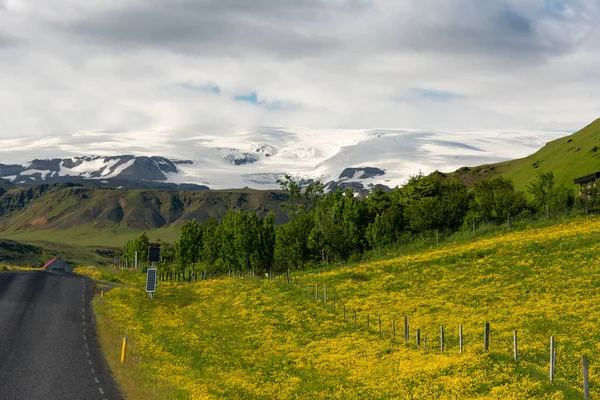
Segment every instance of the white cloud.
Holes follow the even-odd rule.
[[[0,5],[0,136],[57,135],[86,130],[189,130],[196,126],[211,127],[227,132],[260,126],[305,126],[317,128],[503,128],[575,130],[599,116],[600,77],[596,67],[600,62],[600,7],[595,0],[552,2],[537,0],[484,1],[468,0],[437,1],[353,0],[250,0],[123,0],[118,2],[62,0],[4,0]],[[282,104],[279,108],[233,101],[236,94],[254,92],[267,104]],[[434,91],[461,95],[442,102],[414,94]],[[220,92],[185,89],[183,82],[197,87],[218,86]]]

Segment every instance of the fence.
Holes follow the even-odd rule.
[[[366,313],[362,314],[358,311],[349,309],[345,305],[330,287],[316,283],[314,285],[289,279],[282,282],[295,285],[296,289],[308,299],[322,302],[323,307],[330,307],[335,315],[340,317],[351,327],[365,330],[367,334],[376,334],[382,339],[390,340],[397,343],[399,342],[396,335],[398,326],[395,319],[384,321],[380,315],[376,315],[376,325],[371,323],[372,314]],[[429,345],[434,336],[424,332],[421,327],[411,327],[409,316],[405,315],[401,319],[403,335],[399,340],[414,349],[421,349],[428,352],[428,337],[430,338]],[[557,371],[557,343],[553,335],[548,338],[547,357],[548,361],[548,381],[554,383]],[[487,322],[481,326],[481,341],[479,345],[473,345],[487,353],[491,353],[492,347],[493,330],[491,322]],[[589,361],[587,355],[582,355],[581,360],[581,372],[583,399],[590,399]],[[525,360],[518,349],[523,339],[515,329],[512,333],[511,359],[517,364]],[[438,352],[443,353],[449,351],[447,336],[449,327],[440,324],[437,336]],[[451,329],[456,329],[458,345],[455,349],[461,354],[465,351],[465,337],[462,324]],[[309,288],[314,288],[314,297],[312,292]]]

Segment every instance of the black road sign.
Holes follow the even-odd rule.
[[[156,290],[157,275],[157,271],[155,268],[151,268],[147,270],[146,293],[147,292],[154,293]]]
[[[160,262],[160,245],[156,246],[153,245],[155,244],[151,244],[148,249],[148,262],[152,263],[153,262]]]

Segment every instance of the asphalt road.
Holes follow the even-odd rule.
[[[0,399],[17,400],[64,400],[123,399],[98,346],[90,302],[93,288],[92,280],[75,275],[37,271],[0,273]]]

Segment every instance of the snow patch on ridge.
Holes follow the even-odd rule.
[[[24,160],[62,158],[72,160],[68,169],[63,162],[51,176],[74,176],[105,180],[117,177],[135,163],[135,159],[122,157],[109,159],[104,156],[160,156],[172,160],[191,160],[184,163],[175,162],[178,172],[162,171],[171,183],[192,183],[216,189],[241,188],[272,189],[279,188],[275,180],[287,173],[300,180],[319,179],[326,182],[339,180],[340,174],[347,168],[356,168],[355,173],[345,181],[367,184],[383,184],[391,187],[404,184],[409,176],[422,172],[427,174],[437,170],[448,172],[463,166],[472,166],[523,157],[536,151],[547,142],[568,134],[568,132],[453,130],[422,131],[402,129],[372,129],[368,130],[346,129],[266,128],[257,130],[172,132],[167,131],[123,132],[83,132],[50,140],[23,138],[0,139],[0,160],[6,164],[22,164]],[[41,176],[44,180],[51,170],[30,169],[23,172],[22,176]],[[376,168],[386,172],[382,175],[374,176],[359,173],[359,168]],[[155,160],[157,168],[167,170],[168,160]],[[10,180],[20,179],[18,174]]]

